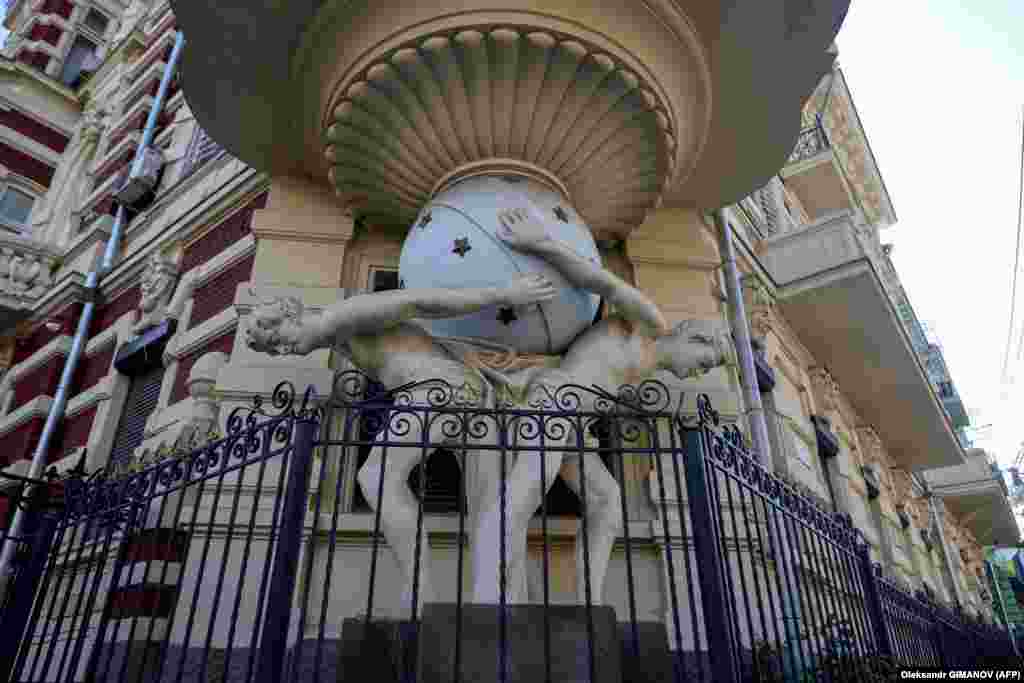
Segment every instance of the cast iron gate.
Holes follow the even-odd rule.
[[[368,378],[348,371],[337,375],[331,397],[319,400],[310,389],[299,401],[289,384],[278,386],[269,402],[233,412],[224,436],[193,434],[188,446],[146,455],[133,471],[69,476],[44,491],[63,506],[47,507],[38,493],[21,547],[1,615],[0,679],[14,681],[332,681],[341,680],[430,681],[493,680],[682,681],[883,680],[895,665],[961,666],[986,663],[1015,667],[1018,661],[1006,632],[915,596],[888,581],[870,561],[866,542],[846,518],[825,512],[758,465],[735,428],[724,426],[703,395],[687,408],[657,381],[622,389],[614,395],[595,387],[563,386],[538,405],[521,408],[435,381],[368,396]],[[424,510],[425,495],[413,498],[417,549],[410,593],[388,552],[383,487],[389,457],[414,448],[426,459],[442,450],[460,463],[449,513]],[[521,458],[557,458],[574,463],[562,472],[579,496],[578,514],[543,495],[530,529],[522,593],[508,583],[511,546],[490,537],[472,538],[473,510],[500,499],[501,537],[506,537],[511,466]],[[501,580],[495,605],[474,602],[470,561],[473,543],[495,544]],[[602,592],[592,585],[591,539],[612,523],[617,530]],[[358,508],[356,475],[373,448],[378,448],[380,478],[362,482],[364,495],[383,504]],[[487,461],[499,475],[496,486],[482,492],[471,485]],[[599,467],[613,476],[619,492],[586,488]],[[422,465],[408,481],[410,491],[436,491]],[[424,561],[431,564],[433,594],[423,600]],[[545,492],[551,484],[542,465],[536,487]]]

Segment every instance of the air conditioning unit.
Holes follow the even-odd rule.
[[[164,161],[162,153],[153,147],[146,147],[139,156],[122,171],[115,185],[114,194],[115,199],[123,205],[132,208],[143,198],[150,194],[156,187]]]

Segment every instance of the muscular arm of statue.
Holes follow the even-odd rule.
[[[453,289],[440,288],[404,289],[355,296],[330,306],[319,316],[303,318],[301,302],[294,298],[276,300],[257,307],[247,332],[249,348],[273,354],[307,354],[318,348],[327,348],[356,335],[374,334],[416,318],[432,319],[454,317],[470,314],[490,305],[519,306],[548,300],[556,296],[556,290],[546,278],[535,274],[514,280],[504,287]]]
[[[646,334],[657,337],[668,333],[670,328],[657,306],[645,295],[606,269],[581,257],[569,248],[549,235],[542,220],[530,209],[514,209],[499,213],[502,228],[497,235],[511,247],[537,256],[545,260],[557,269],[575,286],[598,294],[612,304],[624,317],[640,326]]]

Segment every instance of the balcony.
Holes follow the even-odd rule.
[[[1002,473],[983,449],[970,449],[967,453],[967,462],[958,466],[930,470],[922,474],[933,493],[943,500],[948,510],[969,528],[981,545],[1004,545],[1018,543],[1020,533],[1007,497],[1007,491]]]
[[[839,159],[833,149],[823,125],[819,119],[814,125],[801,131],[795,148],[780,174],[787,186],[800,201],[812,222],[838,212],[854,210],[857,206],[856,199],[847,182]]]
[[[877,263],[866,250],[849,212],[764,240],[761,260],[777,284],[778,307],[816,359],[828,368],[865,421],[875,426],[899,466],[914,470],[962,464],[964,459],[962,446],[878,272]]]
[[[9,328],[29,314],[34,304],[48,289],[52,284],[52,275],[59,258],[59,252],[52,247],[21,235],[2,233],[0,237],[0,327]]]

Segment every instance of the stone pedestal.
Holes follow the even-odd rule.
[[[533,683],[546,679],[545,659],[550,661],[552,683],[622,683],[621,649],[614,611],[611,607],[593,607],[591,611],[593,627],[593,677],[589,665],[587,609],[578,606],[515,605],[507,608],[505,621],[506,683]],[[489,683],[499,679],[501,655],[501,623],[500,608],[489,605],[462,605],[462,616],[460,657],[461,679],[464,683]],[[447,683],[454,680],[456,645],[456,606],[452,604],[431,604],[425,606],[419,630],[418,655],[418,682],[423,683]],[[550,631],[550,657],[545,654],[545,610]]]
[[[419,628],[407,621],[375,620],[368,625],[360,618],[345,620],[340,641],[327,642],[319,667],[321,679],[349,683],[371,679],[380,683],[487,682],[499,681],[500,627],[498,607],[485,605],[463,605],[460,656],[461,677],[455,679],[456,608],[454,604],[432,604],[425,606]],[[658,622],[638,622],[635,635],[630,623],[616,623],[612,607],[594,607],[592,614],[594,630],[594,677],[590,677],[586,610],[583,606],[549,606],[551,683],[668,683],[676,679],[676,666],[681,666],[686,677],[712,669],[705,652],[688,652],[677,658],[669,649],[665,624]],[[508,608],[506,625],[507,661],[507,683],[545,681],[544,612],[543,605],[521,605]],[[307,646],[299,664],[298,681],[312,680],[315,645]],[[337,670],[326,660],[337,647]]]

